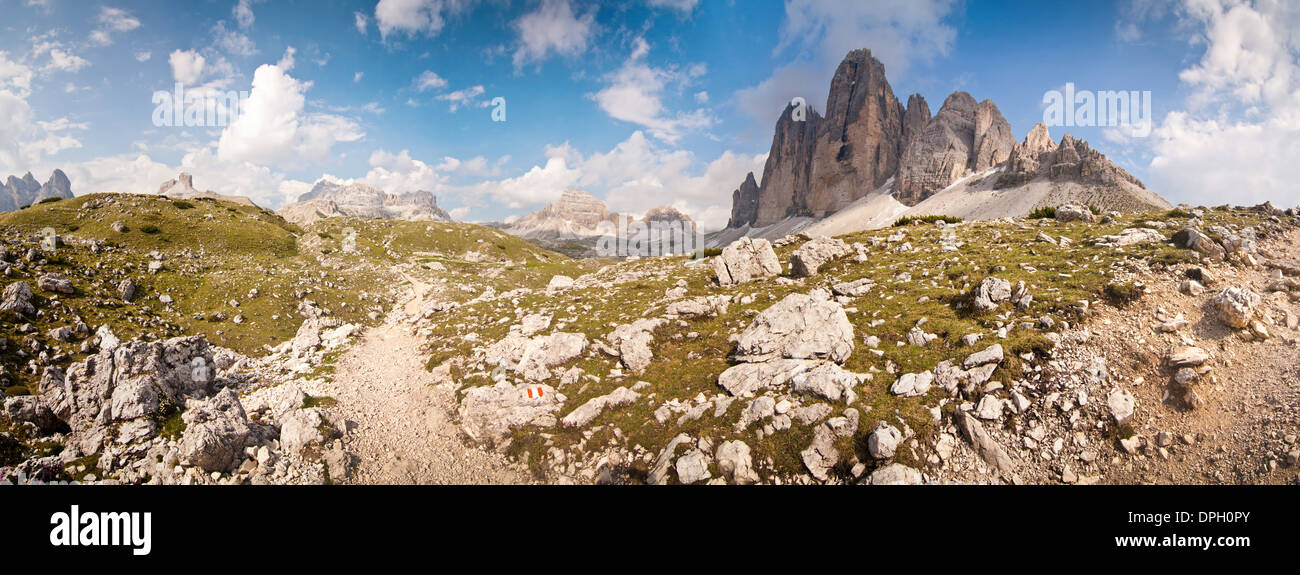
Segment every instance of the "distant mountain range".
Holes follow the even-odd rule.
[[[452,221],[451,215],[437,205],[436,196],[428,190],[394,194],[360,183],[346,183],[329,180],[319,180],[310,191],[300,196],[296,202],[285,206],[276,212],[287,220],[300,225],[306,225],[321,219],[337,216],[424,221]]]
[[[577,189],[568,189],[563,191],[560,198],[539,210],[508,223],[497,223],[487,224],[546,248],[560,251],[574,257],[588,257],[596,255],[596,247],[601,238],[612,237],[614,231],[631,223],[675,223],[680,222],[678,229],[696,232],[696,224],[689,216],[670,206],[660,206],[647,211],[645,215],[637,219],[608,210],[605,203],[588,193]]]
[[[760,184],[751,172],[732,195],[733,205],[727,229],[712,236],[718,245],[742,236],[774,237],[805,230],[837,234],[886,225],[902,214],[945,214],[971,219],[1023,216],[1036,207],[1076,202],[1089,204],[1104,210],[1135,211],[1169,208],[1170,204],[1084,142],[1066,134],[1058,144],[1052,141],[1045,125],[1036,125],[1023,142],[1016,142],[1009,124],[991,100],[978,102],[966,92],[953,92],[933,118],[923,96],[910,95],[906,107],[895,97],[882,64],[866,49],[851,51],[835,71],[824,113],[790,104],[779,118]]]
[[[235,196],[219,194],[210,190],[202,191],[194,188],[192,174],[181,172],[177,178],[163,183],[157,193],[169,197],[183,199],[210,198],[224,200],[247,205],[256,205],[250,198],[243,196]]]
[[[8,177],[4,185],[0,187],[0,212],[14,211],[24,206],[28,206],[49,198],[72,198],[71,183],[62,170],[55,169],[49,179],[43,184],[37,181],[29,171],[21,179],[12,175]]]

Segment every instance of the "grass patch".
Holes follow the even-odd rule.
[[[160,228],[154,225],[150,224],[146,224],[141,226],[140,231],[146,234],[157,234],[161,232]]]
[[[1144,286],[1129,282],[1113,282],[1106,285],[1103,289],[1103,295],[1117,307],[1122,307],[1132,303],[1138,300],[1144,295],[1145,291]]]
[[[196,207],[193,203],[183,200],[173,200],[172,203],[173,206],[180,210],[186,210],[193,209]]]
[[[943,222],[949,224],[954,224],[962,222],[962,218],[944,215],[928,215],[924,216],[908,216],[900,218],[894,222],[893,227],[902,227],[918,223],[927,223],[932,224],[938,222]]]
[[[1052,206],[1043,206],[1032,211],[1027,215],[1027,219],[1055,219],[1056,213],[1056,208]]]
[[[326,396],[318,397],[308,395],[304,400],[302,408],[319,408],[326,409],[338,405],[338,402],[335,398]]]
[[[51,198],[46,198],[39,201],[38,204],[47,204],[56,203],[62,200],[64,198],[54,197],[49,197]]]

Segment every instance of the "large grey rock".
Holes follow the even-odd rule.
[[[781,271],[781,265],[770,243],[766,240],[746,237],[734,242],[723,249],[722,253],[713,259],[713,265],[716,277],[720,285],[728,286],[779,275]]]
[[[1002,448],[985,430],[980,422],[965,412],[959,410],[954,412],[953,419],[954,424],[971,445],[976,452],[983,460],[1002,474],[1011,474],[1014,470],[1014,463]]]
[[[885,460],[893,457],[898,446],[902,440],[902,435],[900,431],[892,426],[882,421],[877,426],[868,436],[867,443],[868,452],[875,459]]]
[[[553,414],[561,408],[566,398],[549,385],[513,385],[500,381],[497,385],[471,388],[465,391],[458,410],[462,428],[469,437],[476,441],[498,441],[504,438],[511,429],[525,426],[552,427],[558,422]],[[529,390],[541,390],[540,394],[534,392],[530,395]]]
[[[864,483],[870,485],[921,485],[925,482],[920,471],[898,463],[894,463],[873,472]]]
[[[11,424],[29,423],[35,426],[41,433],[48,433],[56,431],[61,427],[61,423],[52,411],[42,404],[38,397],[27,395],[7,398],[3,400],[4,415]]]
[[[741,485],[750,485],[758,482],[760,478],[753,466],[750,447],[744,442],[739,440],[730,440],[720,444],[715,453],[715,458],[718,469],[732,484]]]
[[[19,281],[11,284],[6,287],[3,293],[3,298],[0,302],[0,310],[7,311],[22,316],[31,316],[35,314],[36,309],[32,302],[33,294],[26,282]]]
[[[243,457],[245,445],[250,432],[247,417],[237,395],[233,390],[227,388],[207,400],[187,400],[186,411],[181,415],[186,427],[178,446],[181,463],[195,466],[207,472],[230,472]]]
[[[719,375],[718,384],[733,396],[744,396],[749,395],[760,389],[780,387],[796,376],[810,369],[816,362],[806,360],[774,359],[766,362],[750,363],[742,363],[729,368]]]
[[[48,370],[40,383],[41,401],[75,432],[84,433],[110,423],[154,416],[167,404],[182,405],[185,399],[202,399],[212,394],[215,381],[213,358],[206,339],[200,335],[151,342],[134,341],[109,348],[101,347],[98,353],[70,366],[64,374]]]
[[[1055,220],[1062,222],[1083,222],[1090,223],[1095,222],[1096,218],[1088,206],[1073,204],[1068,204],[1066,205],[1058,206],[1055,211]]]
[[[1109,393],[1107,399],[1107,405],[1116,422],[1122,424],[1128,421],[1134,412],[1136,404],[1136,400],[1128,391],[1118,388],[1114,388]]]
[[[593,398],[577,408],[564,417],[561,422],[564,427],[584,427],[607,409],[629,404],[639,398],[640,394],[626,387],[619,387],[609,394]]]
[[[829,262],[848,255],[852,252],[852,248],[842,240],[823,236],[815,238],[805,243],[793,252],[790,257],[792,273],[796,277],[809,277],[817,274],[821,266]]]
[[[1195,251],[1203,256],[1216,260],[1222,260],[1227,256],[1224,248],[1208,236],[1195,229],[1186,228],[1176,233],[1173,237],[1173,241],[1178,247]]]
[[[962,368],[968,370],[981,366],[992,364],[998,364],[1002,362],[1004,358],[1004,352],[1003,347],[999,344],[994,344],[977,353],[972,354],[965,359],[962,364]]]
[[[841,305],[826,298],[824,292],[814,292],[814,295],[792,294],[756,316],[753,322],[740,336],[737,344],[736,359],[746,362],[766,361],[774,358],[805,359],[820,358],[842,363],[849,357],[853,349],[853,330]]]
[[[1012,294],[1012,286],[1008,280],[992,277],[987,277],[976,288],[973,300],[974,307],[980,311],[989,311],[996,310],[1002,302],[1010,301]]]
[[[633,373],[640,373],[646,369],[654,357],[650,346],[653,341],[653,332],[666,322],[662,319],[641,318],[632,323],[619,326],[605,337],[618,353],[623,364]]]
[[[333,412],[317,408],[308,408],[291,411],[282,418],[280,442],[283,452],[305,459],[318,459],[329,442],[342,436],[347,430],[346,423],[341,416]]]
[[[697,449],[693,449],[678,459],[675,464],[679,482],[687,485],[708,480],[711,476],[708,467],[708,463],[707,456],[701,451]]]
[[[814,430],[814,437],[808,448],[800,453],[801,458],[805,466],[814,478],[823,481],[829,480],[829,472],[839,463],[840,453],[834,444],[837,438],[850,437],[856,434],[859,424],[859,413],[855,408],[845,409],[843,415],[834,417],[819,425]]]
[[[71,281],[62,274],[52,273],[40,275],[37,281],[37,286],[44,291],[53,293],[72,294],[76,291]]]
[[[854,389],[870,376],[862,374],[852,373],[831,362],[824,362],[805,372],[798,373],[791,378],[791,390],[796,393],[812,395],[828,401],[837,402],[843,400],[847,403],[855,402],[857,395]]]
[[[1254,318],[1256,313],[1256,309],[1262,300],[1262,297],[1245,287],[1229,287],[1213,298],[1210,303],[1217,312],[1221,322],[1230,327],[1238,329],[1247,327]]]

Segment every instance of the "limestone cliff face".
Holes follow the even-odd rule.
[[[759,194],[760,190],[751,171],[739,188],[732,193],[732,211],[727,228],[738,228],[753,224],[757,217]]]
[[[609,211],[604,203],[585,191],[574,189],[568,189],[563,192],[558,200],[513,222],[507,229],[510,233],[524,237],[565,236],[581,237],[595,235],[601,222],[617,223],[618,214]]]
[[[819,217],[832,213],[884,184],[898,169],[902,149],[904,108],[895,96],[886,78],[883,64],[872,56],[870,50],[854,50],[840,64],[833,78],[814,153],[810,183],[807,192],[796,197],[795,208],[799,213]]]
[[[452,221],[450,215],[436,203],[436,196],[430,192],[418,191],[394,194],[360,183],[346,183],[322,179],[314,185],[311,191],[300,196],[296,202],[277,211],[289,221],[303,225],[319,219],[340,215],[365,218],[419,221]]]
[[[1068,181],[1094,186],[1120,189],[1129,186],[1145,189],[1141,181],[1110,161],[1101,153],[1091,148],[1086,141],[1080,140],[1067,133],[1062,138],[1059,144],[1052,141],[1048,128],[1040,122],[1030,132],[1024,141],[1015,145],[1006,169],[996,184],[997,188],[1004,189],[1020,185],[1043,176],[1054,182]]]
[[[884,67],[868,50],[855,50],[837,67],[823,113],[805,109],[802,122],[796,118],[794,106],[787,106],[778,120],[760,186],[755,186],[751,174],[732,195],[733,207],[728,228],[764,228],[792,217],[826,218],[894,180],[889,189],[894,199],[906,206],[916,206],[968,176],[1002,166],[1002,170],[988,184],[1000,190],[1048,181],[1055,192],[1050,201],[1070,201],[1085,198],[1093,202],[1136,207],[1161,205],[1165,201],[1145,190],[1140,182],[1083,142],[1066,135],[1059,144],[1053,142],[1045,125],[1034,126],[1023,143],[1016,142],[1009,123],[991,100],[979,101],[961,90],[948,96],[934,117],[924,97],[913,93],[904,107],[896,98],[886,78]],[[1105,192],[1122,195],[1111,203],[1098,195]]]
[[[978,102],[966,92],[955,92],[946,99],[940,110],[908,147],[894,188],[895,198],[907,205],[915,205],[969,173],[982,171],[1002,163],[1008,159],[1015,144],[1009,124],[991,101]]]

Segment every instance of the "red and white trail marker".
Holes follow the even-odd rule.
[[[544,389],[540,386],[531,386],[526,388],[526,392],[529,399],[538,399],[544,396]]]

